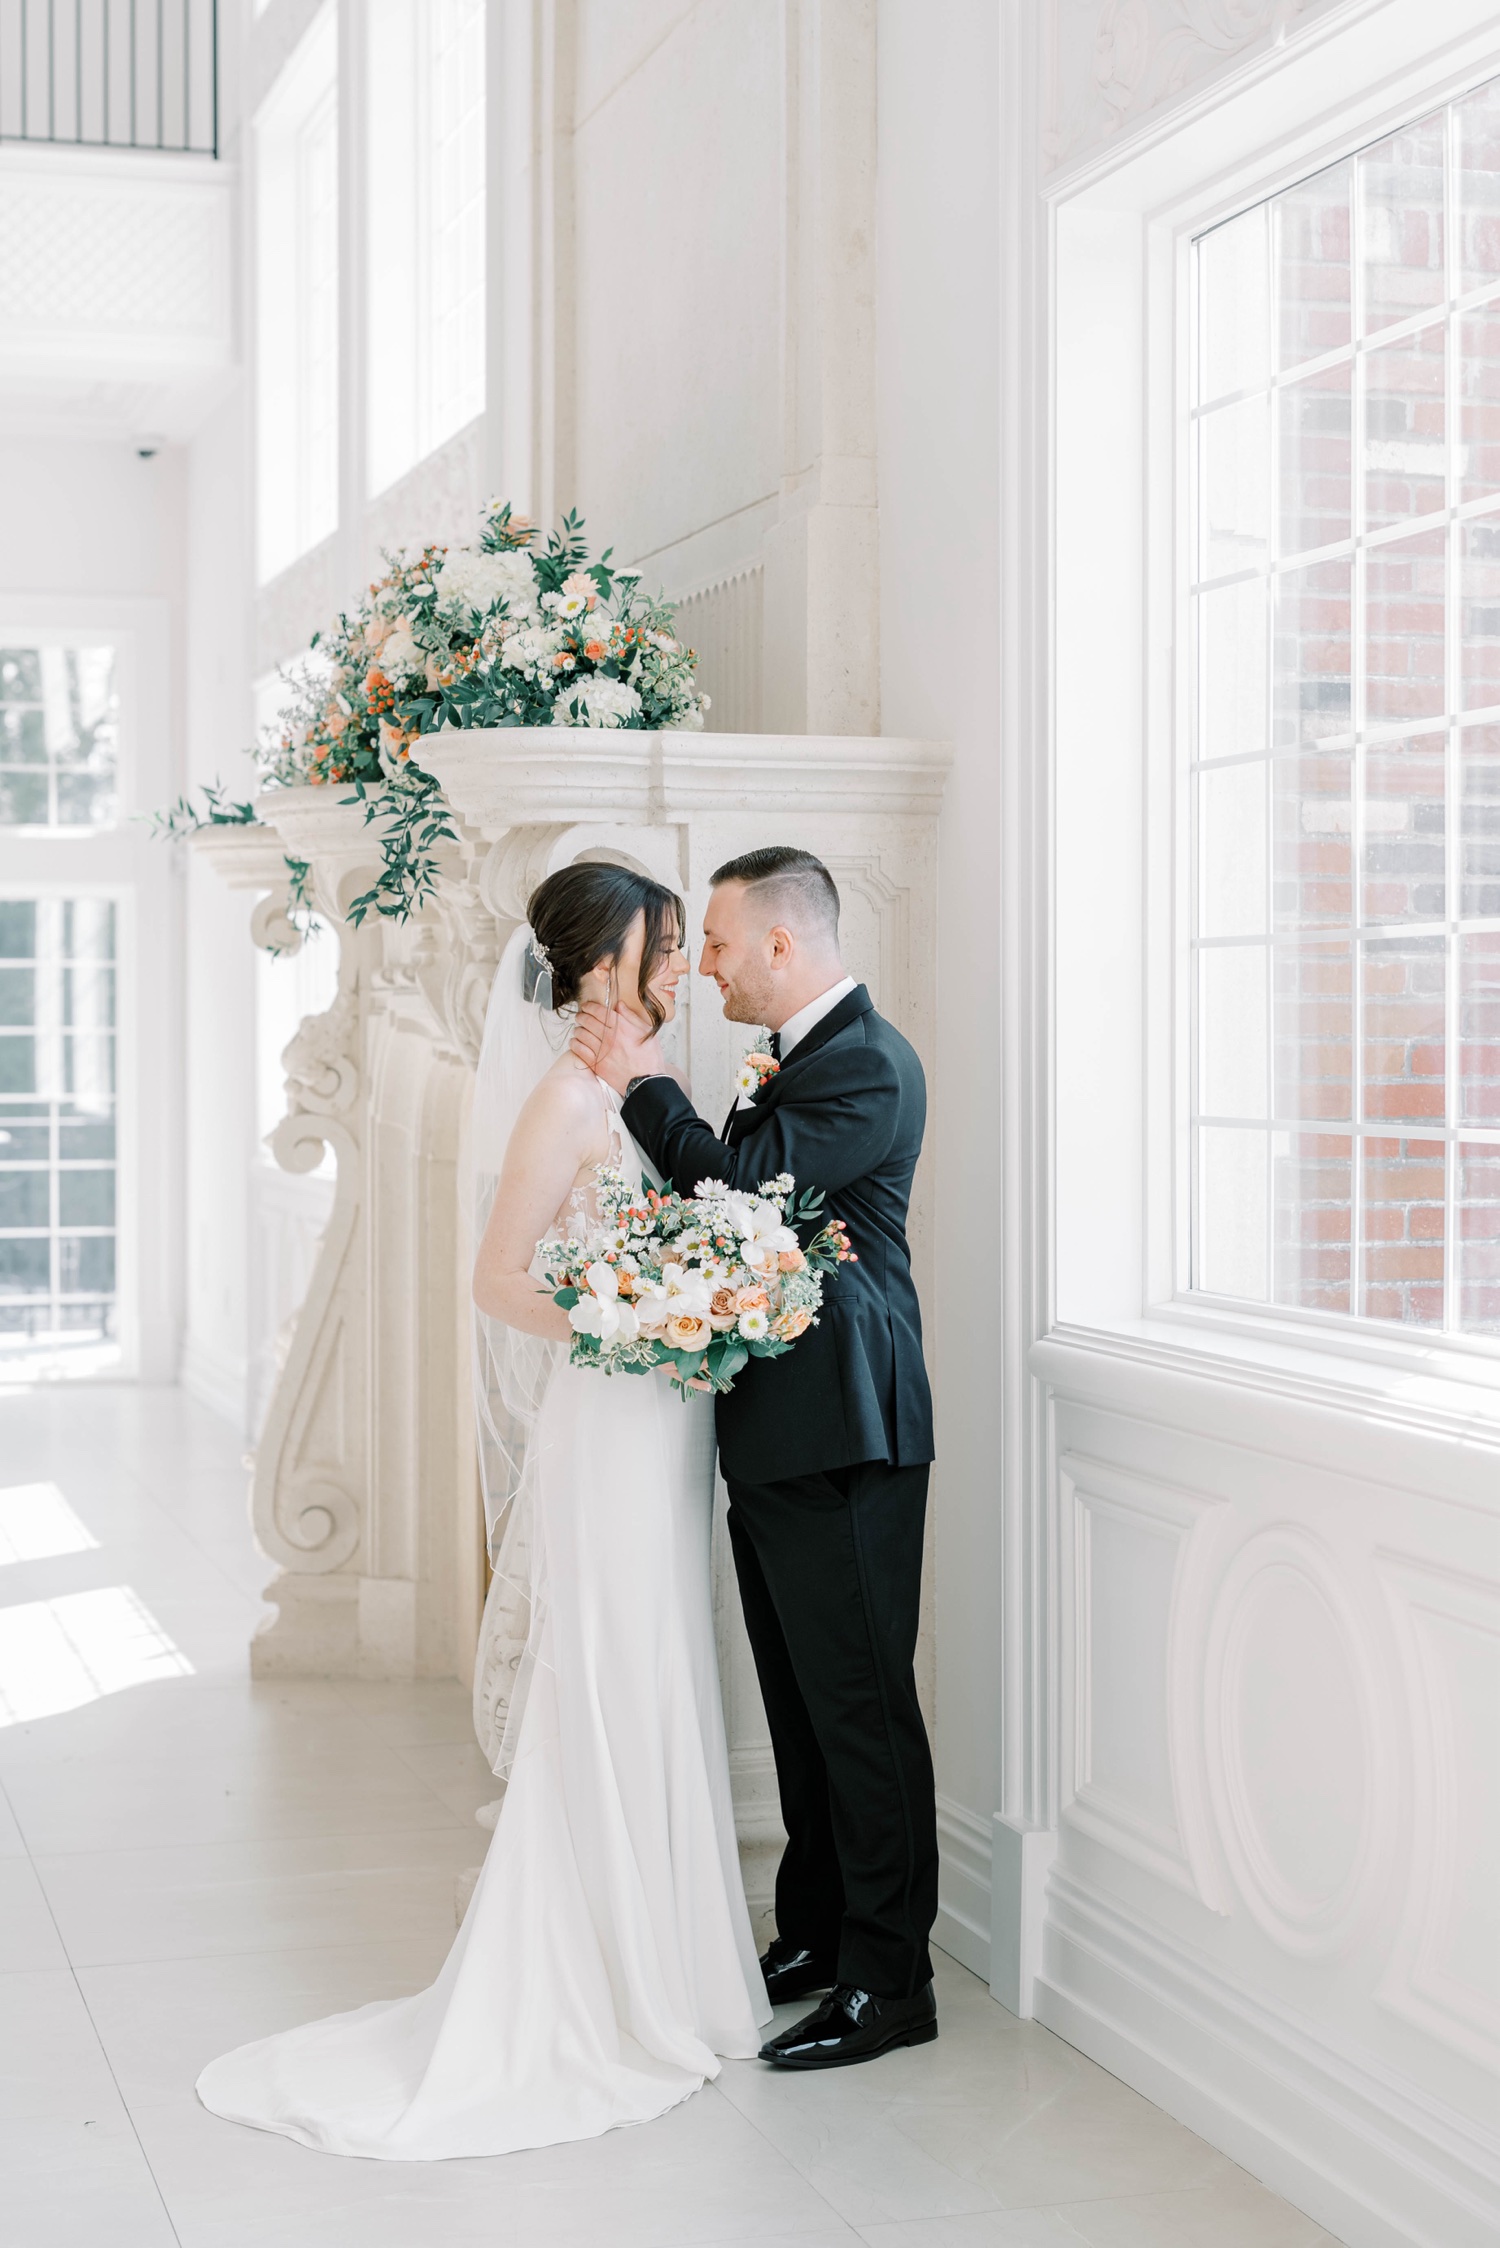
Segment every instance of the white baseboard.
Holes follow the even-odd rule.
[[[1500,2158],[1480,2130],[1411,2083],[1323,2040],[1300,2018],[1231,1981],[1201,1956],[1070,1875],[1054,1870],[1049,1883],[1044,1965],[1035,1982],[1035,2017],[1242,2165],[1352,2248],[1489,2248],[1500,2235]]]
[[[197,1401],[230,1422],[242,1434],[246,1427],[248,1369],[246,1359],[222,1351],[190,1331],[184,1342],[179,1378],[180,1386]]]
[[[940,1859],[939,1908],[932,1939],[942,1950],[989,1984],[991,1977],[991,1822],[941,1794],[936,1801]]]
[[[991,1913],[991,1991],[997,2000],[1020,2019],[1033,2019],[1035,1980],[1041,1964],[1046,1905],[1044,1885],[1056,1851],[1056,1831],[1021,1823],[997,1814],[992,1823],[990,1883]]]

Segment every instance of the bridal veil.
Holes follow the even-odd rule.
[[[474,1719],[480,1745],[498,1777],[508,1780],[541,1631],[546,1597],[543,1541],[535,1535],[536,1419],[562,1346],[508,1327],[473,1307],[471,1332],[478,1463],[484,1505],[487,1555],[492,1574],[484,1608],[474,1680]],[[477,1069],[471,1117],[473,1247],[476,1253],[488,1221],[510,1137],[524,1104],[566,1043],[562,1024],[550,1010],[551,982],[528,925],[520,926],[504,948],[491,989]]]

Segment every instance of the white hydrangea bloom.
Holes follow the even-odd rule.
[[[503,601],[512,614],[535,614],[537,600],[534,564],[527,554],[515,550],[492,554],[463,548],[450,550],[435,576],[438,603],[447,608],[462,608],[481,614]]]
[[[636,690],[624,682],[599,675],[589,675],[570,684],[557,696],[552,713],[552,724],[562,726],[619,727],[628,725],[641,711],[641,699]]]
[[[506,637],[502,665],[530,677],[551,669],[551,659],[560,644],[559,636],[538,629],[524,628]]]

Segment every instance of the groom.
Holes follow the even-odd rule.
[[[768,1027],[779,1069],[731,1112],[722,1139],[698,1116],[640,1022],[585,1006],[573,1049],[625,1098],[624,1122],[664,1180],[686,1195],[709,1177],[749,1189],[784,1172],[827,1194],[827,1216],[843,1220],[858,1256],[828,1285],[820,1320],[784,1359],[752,1360],[717,1406],[718,1445],[731,1503],[728,1520],[746,1620],[772,1735],[787,1845],[776,1883],[777,1936],[761,1964],[773,2003],[830,1991],[818,2009],[763,2047],[762,2058],[787,2069],[843,2065],[937,2036],[928,1939],[938,1903],[933,1769],[913,1675],[933,1420],[904,1223],[925,1120],[925,1081],[917,1055],[842,967],[836,885],[822,862],[806,851],[773,846],[731,861],[714,874],[699,971],[717,982],[728,1020]]]

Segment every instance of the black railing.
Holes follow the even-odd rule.
[[[218,33],[216,0],[0,0],[0,141],[218,155]]]

